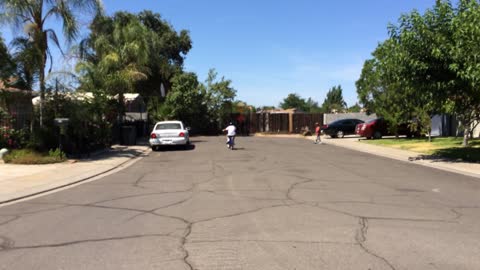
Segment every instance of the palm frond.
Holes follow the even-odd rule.
[[[63,57],[64,55],[65,57],[65,53],[63,51],[59,41],[58,37],[53,29],[48,29],[44,31],[46,33],[49,40],[53,41],[53,42],[57,47],[60,51]]]

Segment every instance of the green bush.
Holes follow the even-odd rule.
[[[65,155],[65,153],[64,153],[58,148],[54,149],[49,150],[48,155],[50,157],[60,159],[64,159]]]
[[[109,110],[108,104],[103,104],[100,99],[86,100],[77,100],[64,93],[60,95],[51,95],[45,100],[43,117],[44,121],[42,129],[38,126],[39,120],[39,110],[35,111],[36,123],[30,144],[28,146],[41,152],[46,152],[59,146],[60,140],[62,144],[62,148],[66,153],[74,155],[80,155],[96,149],[103,148],[110,145],[112,140],[111,129],[111,125],[105,116],[105,112]],[[60,129],[54,123],[54,118],[68,118],[69,122],[62,134],[60,134]]]
[[[20,164],[44,164],[57,163],[62,162],[66,160],[65,154],[58,149],[50,150],[48,154],[41,153],[31,149],[22,149],[20,150],[14,150],[3,157],[5,163]]]

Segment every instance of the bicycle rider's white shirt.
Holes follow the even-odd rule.
[[[227,132],[227,136],[235,136],[236,134],[236,127],[233,125],[231,125],[226,128]]]

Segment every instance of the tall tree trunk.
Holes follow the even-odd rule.
[[[431,142],[431,133],[432,129],[431,126],[428,126],[427,131],[428,135],[427,133],[428,137],[428,142]]]
[[[47,56],[47,42],[46,37],[47,39],[46,33],[42,32],[42,36],[43,38],[41,48],[42,52],[41,63],[40,62],[39,72],[40,94],[40,127],[43,127],[43,121],[44,103],[46,90],[45,81],[45,71]]]
[[[117,119],[118,123],[123,123],[124,121],[125,111],[125,102],[124,93],[122,92],[121,91],[118,95],[118,104]]]
[[[462,147],[466,147],[468,146],[468,142],[470,130],[470,126],[468,125],[466,125],[464,129],[463,139],[462,146]]]
[[[40,90],[40,127],[43,127],[43,117],[45,94],[45,80],[44,67],[42,68],[40,68],[39,76]]]

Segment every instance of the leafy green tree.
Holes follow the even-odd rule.
[[[167,114],[167,107],[164,103],[166,98],[161,96],[159,85],[163,84],[168,92],[171,87],[172,77],[183,73],[182,69],[184,57],[191,47],[191,42],[188,32],[184,30],[178,33],[157,14],[149,11],[143,11],[137,15],[126,12],[118,12],[113,17],[97,16],[90,26],[91,32],[89,37],[81,42],[79,48],[80,56],[84,60],[78,68],[81,74],[81,88],[101,95],[119,95],[120,99],[125,91],[140,93],[145,99],[148,105],[148,111],[154,120],[163,119]],[[124,107],[118,106],[119,111]],[[120,100],[118,104],[122,104]]]
[[[118,97],[118,114],[120,118],[124,112],[124,94],[128,92],[135,92],[136,83],[147,78],[149,71],[147,67],[149,56],[149,52],[147,44],[148,29],[134,16],[128,13],[119,12],[112,17],[108,17],[98,16],[92,26],[95,29],[92,33],[92,39],[90,40],[94,54],[87,57],[87,61],[81,62],[77,65],[77,70],[81,75],[82,88],[97,94],[109,95]],[[102,28],[100,32],[96,27]]]
[[[327,113],[329,113],[335,111],[340,112],[344,111],[347,106],[346,102],[344,101],[342,91],[343,91],[340,85],[332,87],[329,91],[328,91],[325,99],[322,105],[322,110]]]
[[[233,112],[233,108],[232,103],[236,95],[236,91],[231,85],[231,80],[228,80],[223,77],[218,81],[217,80],[218,73],[214,69],[210,69],[205,84],[205,103],[207,106],[210,119],[217,123],[219,125],[223,125],[229,118],[229,114]]]
[[[378,115],[383,117],[390,123],[389,127],[394,134],[398,134],[397,128],[400,123],[405,122],[410,118],[411,111],[408,102],[405,102],[408,87],[403,79],[398,76],[398,67],[396,63],[400,54],[398,44],[393,39],[389,39],[378,45],[373,54],[374,58],[366,61],[362,70],[360,78],[356,83],[358,96],[360,101],[367,110],[367,112],[374,112]]]
[[[254,106],[250,105],[245,102],[241,100],[234,100],[232,104],[234,113],[251,113],[255,111],[256,110]]]
[[[397,48],[393,53],[398,56],[392,61],[397,77],[403,81],[404,102],[411,112],[411,117],[416,119],[411,127],[419,129],[428,134],[431,141],[431,118],[435,113],[446,112],[445,105],[449,100],[448,89],[457,82],[456,75],[448,67],[451,62],[450,49],[451,31],[450,22],[455,15],[453,8],[449,2],[442,2],[438,1],[434,7],[428,10],[422,15],[416,11],[401,16],[398,26],[390,26],[391,41],[397,43]]]
[[[10,54],[7,47],[4,42],[3,38],[0,35],[0,80],[6,81],[9,77],[13,75],[15,69],[15,65],[11,55]]]
[[[412,106],[412,110],[418,114],[418,119],[429,119],[424,115],[431,115],[436,112],[449,112],[455,114],[464,128],[464,135],[463,146],[467,146],[470,127],[474,120],[478,119],[480,99],[480,91],[478,87],[478,39],[480,32],[478,25],[480,14],[478,0],[460,0],[456,9],[450,1],[436,1],[435,5],[422,15],[415,11],[401,17],[397,26],[390,26],[390,32],[391,38],[398,46],[396,62],[397,77],[405,82],[406,100]]]
[[[181,73],[172,78],[172,89],[167,95],[165,102],[160,109],[163,119],[176,119],[184,121],[188,125],[196,129],[201,130],[205,127],[206,123],[208,109],[205,103],[205,91],[202,86],[198,81],[197,76],[193,73]]]
[[[375,58],[366,60],[361,71],[360,78],[355,82],[359,101],[363,106],[368,114],[375,112],[377,106],[376,101],[375,94],[381,91],[382,87],[382,83],[380,75],[378,69],[378,61]]]
[[[299,109],[303,111],[308,111],[307,102],[296,93],[291,93],[278,105],[283,109],[289,109],[294,108]]]
[[[353,105],[354,106],[349,107],[347,111],[351,113],[357,113],[361,112],[362,108],[359,104],[358,102]]]
[[[13,40],[11,44],[14,50],[13,53],[13,60],[16,64],[16,76],[17,78],[16,87],[23,89],[27,89],[32,90],[35,83],[38,82],[39,75],[38,71],[39,71],[41,65],[40,61],[41,57],[40,58],[41,53],[32,41],[27,38],[23,37],[19,37]]]
[[[59,48],[61,48],[57,34],[53,29],[46,28],[48,22],[53,18],[60,20],[63,28],[63,33],[68,42],[75,39],[79,31],[79,25],[77,21],[79,11],[80,12],[88,11],[101,12],[101,2],[98,0],[86,0],[82,1],[72,0],[66,0],[48,1],[44,0],[30,1],[6,0],[0,0],[0,19],[9,23],[19,28],[23,27],[25,33],[31,40],[34,46],[40,53],[37,62],[40,63],[38,70],[40,89],[41,107],[45,96],[46,89],[45,82],[45,68],[49,57],[52,65],[51,57],[52,59],[50,42],[52,42]],[[43,125],[42,109],[41,108],[40,124]]]
[[[452,108],[461,122],[464,128],[464,135],[463,146],[467,146],[471,128],[475,121],[480,119],[480,61],[478,52],[480,51],[480,31],[479,27],[480,21],[480,5],[478,1],[472,0],[460,0],[458,6],[456,16],[453,17],[451,22],[453,46],[451,50],[452,63],[450,64],[450,68],[457,76],[455,87],[448,91]]]
[[[306,102],[306,108],[307,108],[306,112],[313,113],[320,113],[322,112],[322,108],[318,105],[318,102],[313,100],[311,97],[309,97]]]
[[[141,23],[148,29],[147,44],[149,48],[150,54],[147,64],[147,66],[150,71],[146,79],[139,82],[137,86],[137,91],[145,97],[156,96],[160,96],[160,85],[163,84],[167,92],[171,87],[170,82],[171,78],[182,71],[183,64],[185,56],[192,47],[192,42],[187,30],[182,30],[177,33],[171,25],[161,18],[160,14],[149,11],[142,11],[137,16]]]

